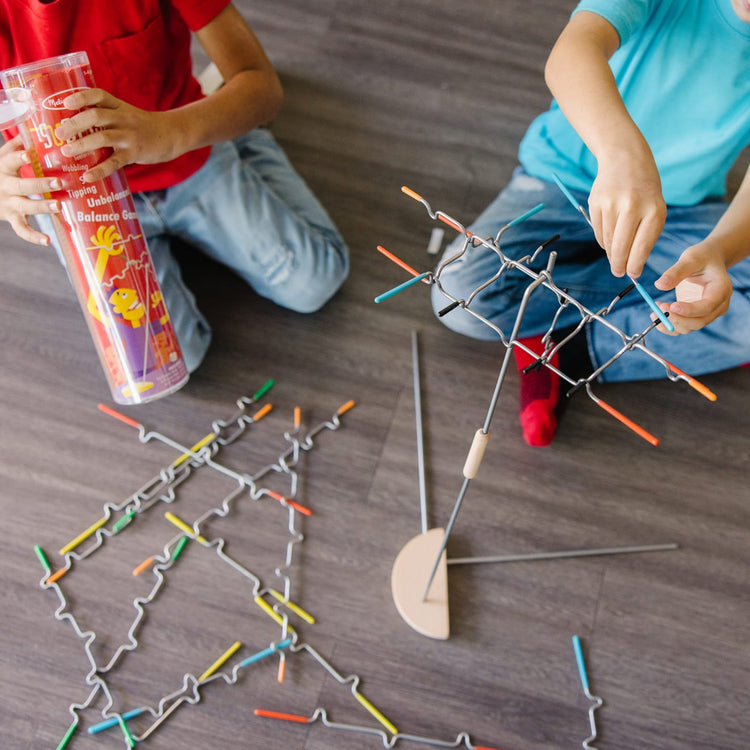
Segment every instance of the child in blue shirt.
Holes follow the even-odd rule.
[[[673,336],[650,336],[649,348],[694,375],[735,367],[750,359],[750,170],[730,203],[725,198],[727,176],[742,150],[750,144],[750,0],[582,0],[555,44],[546,64],[545,77],[554,98],[551,107],[531,124],[519,147],[520,164],[510,183],[468,229],[477,236],[493,238],[504,224],[542,202],[545,209],[503,235],[502,251],[509,257],[521,257],[558,232],[553,280],[592,311],[603,308],[634,278],[650,291],[675,328]],[[555,433],[559,390],[559,376],[544,368],[521,376],[521,423],[525,440],[531,445],[548,445]],[[506,331],[511,330],[527,280],[522,274],[505,274],[472,301],[472,309]],[[497,254],[482,247],[472,249],[442,271],[441,284],[457,299],[463,299],[498,270]],[[532,296],[519,333],[534,352],[542,352],[541,340],[559,306],[554,294],[538,292]],[[617,360],[601,373],[601,380],[619,381],[665,377],[665,369],[648,356],[632,353]],[[616,303],[607,318],[627,335],[644,329],[653,315],[640,297],[632,293]],[[599,367],[622,346],[622,339],[604,326],[592,325],[577,348]],[[478,319],[459,308],[440,319],[450,328],[477,338],[490,339],[497,335]],[[587,206],[591,224],[573,208],[553,180],[556,174],[582,206]],[[581,316],[571,305],[558,320],[559,328],[575,326]],[[520,371],[534,360],[517,347],[513,351]],[[434,288],[435,311],[445,308],[445,297]],[[454,245],[446,250],[445,258],[457,253]]]

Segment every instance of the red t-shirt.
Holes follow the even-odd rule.
[[[191,33],[203,27],[228,5],[231,0],[115,0],[105,3],[100,0],[54,0],[44,3],[39,0],[0,0],[0,69],[82,50],[88,54],[97,86],[133,105],[149,111],[167,110],[195,101],[202,96],[199,84],[192,74]],[[172,161],[154,165],[129,165],[125,170],[131,190],[136,192],[166,188],[181,181],[200,168],[208,157],[210,146],[183,155]]]

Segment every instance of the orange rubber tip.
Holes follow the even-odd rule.
[[[310,516],[312,515],[312,511],[306,507],[294,501],[287,498],[279,493],[272,490],[267,490],[268,495],[281,503],[285,503],[304,515]]]
[[[464,233],[468,236],[472,236],[471,233],[466,230],[458,224],[444,215],[439,213],[438,219],[446,224],[455,230],[460,233]]]
[[[142,425],[136,421],[102,403],[98,403],[98,409],[104,413],[136,429],[141,429]]]
[[[154,557],[153,556],[146,559],[133,570],[132,573],[133,576],[139,576],[143,572],[149,568],[154,561]]]
[[[415,200],[420,202],[424,199],[420,195],[411,189],[406,186],[402,186],[401,189],[402,192]]]
[[[312,511],[308,508],[294,501],[286,499],[286,503],[297,511],[307,516],[312,516]]]
[[[355,406],[355,400],[350,400],[344,404],[338,409],[337,414],[339,417],[345,413]]]
[[[400,259],[382,246],[378,244],[377,250],[386,257],[400,267],[415,277],[421,274],[411,266]]]
[[[712,392],[709,388],[695,379],[687,375],[687,380],[689,385],[695,390],[702,395],[707,399],[713,402],[717,400],[716,394]]]
[[[307,717],[294,714],[284,713],[259,709],[255,709],[254,714],[261,717],[270,718],[298,723],[309,723],[309,719]]]
[[[655,446],[659,446],[659,440],[654,436],[621,413],[600,399],[596,399],[595,403],[646,441]]]
[[[61,568],[46,579],[46,583],[50,584],[54,583],[64,576],[67,572],[68,568]]]
[[[252,416],[253,421],[258,421],[268,414],[273,408],[271,404],[266,404]]]

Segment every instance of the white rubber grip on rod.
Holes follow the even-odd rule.
[[[489,432],[485,433],[480,427],[476,432],[468,455],[463,468],[463,474],[465,478],[472,479],[476,476],[487,446],[489,439]]]

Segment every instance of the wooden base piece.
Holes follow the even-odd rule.
[[[449,635],[449,617],[447,567],[447,557],[444,549],[427,597],[423,596],[444,537],[444,528],[433,528],[427,532],[413,537],[402,549],[394,562],[391,578],[392,595],[398,612],[408,625],[421,634],[432,638],[446,640]]]

